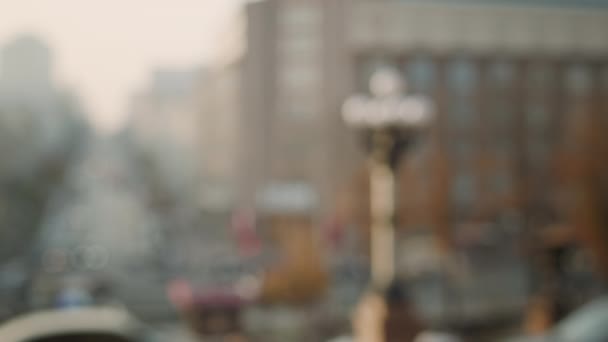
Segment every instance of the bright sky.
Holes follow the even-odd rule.
[[[149,78],[151,72],[158,67],[172,67],[183,69],[203,64],[209,59],[221,31],[226,28],[228,20],[242,0],[0,0],[0,47],[19,34],[24,32],[36,34],[45,40],[53,50],[55,65],[55,77],[60,85],[76,90],[81,97],[93,123],[102,131],[113,131],[121,125],[126,117],[125,109],[129,97],[137,88],[141,88]]]

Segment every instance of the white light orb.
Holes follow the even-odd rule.
[[[398,70],[394,67],[384,66],[375,71],[372,75],[370,79],[369,89],[373,96],[380,98],[384,97],[399,96],[406,91],[406,84]]]

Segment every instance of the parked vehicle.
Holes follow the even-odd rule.
[[[582,307],[568,316],[554,327],[549,333],[544,336],[534,337],[523,337],[508,340],[508,342],[590,342],[603,342],[608,341],[608,297],[601,297]]]
[[[63,310],[50,310],[27,314],[11,320],[0,326],[0,341],[7,342],[143,342],[145,331],[141,324],[124,310],[112,308],[74,308]]]

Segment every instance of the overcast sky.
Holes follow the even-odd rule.
[[[33,33],[46,40],[53,50],[55,62],[55,77],[60,85],[72,88],[80,94],[86,108],[91,115],[92,122],[102,131],[111,131],[119,127],[125,118],[125,110],[128,98],[137,88],[141,88],[149,78],[151,71],[158,67],[172,67],[183,69],[200,65],[209,59],[220,31],[226,28],[228,19],[232,16],[241,0],[0,0],[0,46],[22,33]]]

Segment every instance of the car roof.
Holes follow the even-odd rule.
[[[0,342],[23,342],[38,338],[66,334],[97,333],[115,335],[128,340],[138,338],[141,332],[141,326],[138,321],[124,310],[116,308],[70,308],[72,309],[42,311],[25,315],[11,320],[0,326]]]
[[[557,325],[554,331],[554,335],[564,341],[581,341],[592,342],[599,341],[603,342],[608,340],[608,296],[604,296],[596,299],[577,310]]]

